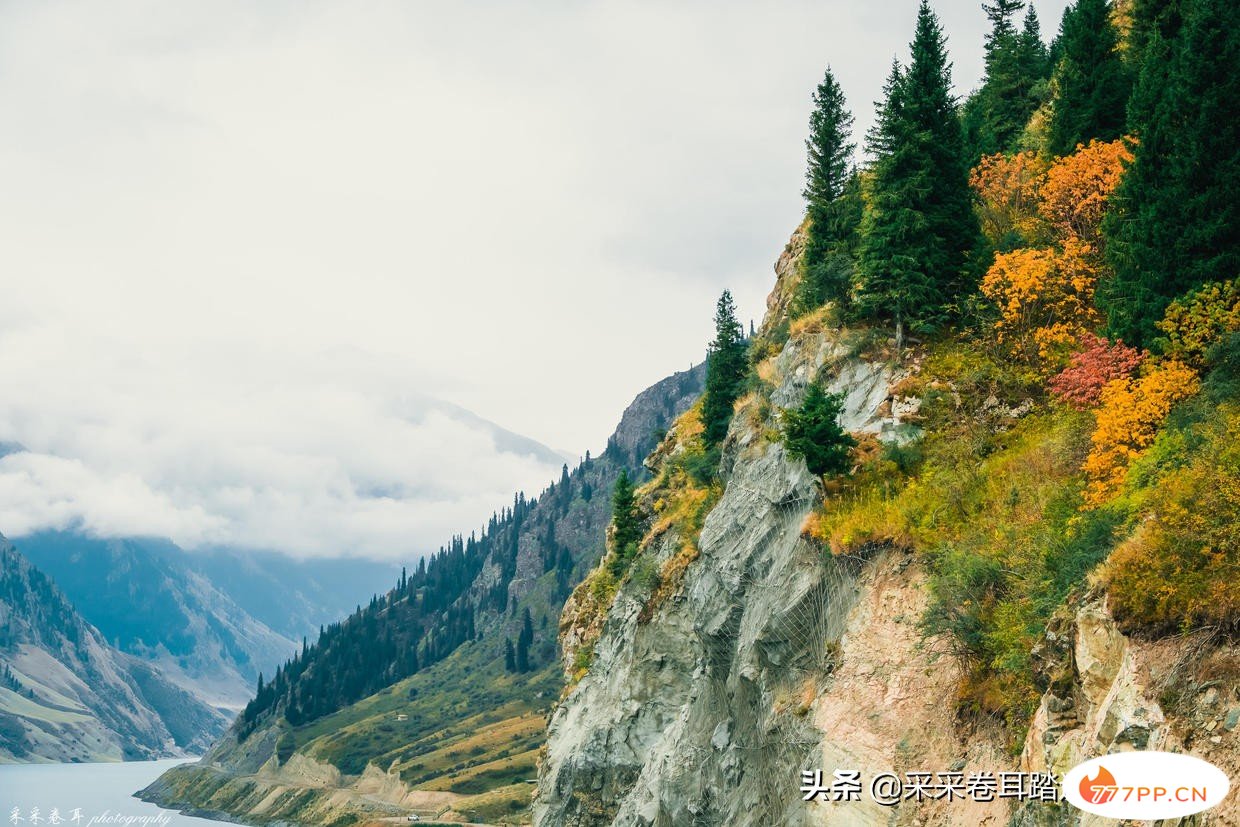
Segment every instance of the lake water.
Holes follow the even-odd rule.
[[[170,824],[180,827],[205,827],[225,824],[214,820],[189,817],[173,811],[164,810],[133,797],[133,793],[147,786],[166,770],[186,762],[186,758],[157,761],[86,764],[0,765],[0,827],[53,827],[49,817],[54,809],[58,811],[61,827],[165,827]],[[15,807],[20,821],[13,821]]]

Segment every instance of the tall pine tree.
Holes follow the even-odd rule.
[[[862,307],[872,314],[892,319],[895,323],[897,348],[903,347],[905,325],[940,300],[939,292],[920,260],[927,254],[917,243],[927,235],[925,216],[915,208],[912,195],[928,189],[928,172],[917,155],[904,113],[905,77],[902,68],[895,61],[884,87],[884,100],[879,103],[876,123],[867,136],[867,150],[873,158],[869,196],[862,222],[859,255]]]
[[[515,663],[516,671],[523,673],[532,670],[533,664],[530,658],[530,648],[533,642],[533,628],[531,615],[527,606],[523,612],[521,631],[518,636],[518,640],[515,655]]]
[[[1023,21],[1023,28],[1018,31],[1013,21],[1014,16],[1024,5],[1023,0],[997,0],[992,4],[982,4],[991,25],[985,44],[985,76],[982,86],[968,98],[962,113],[969,164],[974,164],[981,156],[1012,150],[1034,111],[1040,104],[1048,69],[1045,47],[1041,40],[1040,27],[1034,8],[1030,5]]]
[[[626,470],[622,468],[617,478],[612,499],[612,543],[615,554],[617,574],[627,566],[627,562],[636,554],[641,533],[634,489]]]
[[[734,302],[729,291],[724,290],[717,303],[715,318],[715,337],[709,348],[702,412],[705,443],[711,447],[719,444],[726,435],[733,410],[733,405],[739,394],[746,372],[746,346],[741,325],[737,321]]]
[[[1204,282],[1235,277],[1240,271],[1240,126],[1240,24],[1240,6],[1232,0],[1183,0],[1160,5],[1142,4],[1152,17],[1139,20],[1142,66],[1130,108],[1131,125],[1138,138],[1134,160],[1112,200],[1116,205],[1103,226],[1109,238],[1107,252],[1116,276],[1100,290],[1099,302],[1107,314],[1109,332],[1133,344],[1148,344],[1169,300]]]
[[[810,119],[810,133],[807,141],[808,165],[804,192],[809,219],[808,238],[804,262],[805,269],[797,297],[797,311],[806,312],[828,301],[846,304],[852,288],[852,269],[849,251],[860,217],[860,192],[852,165],[854,145],[851,141],[852,116],[846,106],[846,98],[829,67],[813,96],[814,107]]]
[[[873,157],[868,204],[862,221],[860,251],[862,304],[873,313],[894,320],[898,347],[902,347],[906,325],[922,325],[943,319],[950,304],[972,290],[965,277],[965,261],[979,234],[972,206],[962,131],[951,83],[945,39],[937,19],[925,0],[919,9],[911,63],[905,71],[896,62],[884,88],[885,99],[880,105],[876,124],[867,137],[867,149]]]
[[[517,672],[515,653],[511,638],[505,638],[505,652],[504,656],[505,668],[506,672]]]
[[[1028,77],[1038,78],[1039,82],[1030,92],[1038,103],[1038,85],[1044,85],[1051,73],[1051,63],[1048,50],[1042,39],[1041,26],[1035,7],[1031,2],[1026,11],[1019,37],[1020,43],[1018,54],[1023,74]]]
[[[1116,139],[1125,133],[1127,104],[1131,88],[1131,76],[1119,49],[1119,36],[1111,18],[1111,7],[1108,0],[1079,0],[1064,12],[1059,37],[1059,64],[1054,72],[1057,91],[1049,133],[1049,150],[1056,155],[1068,155],[1080,144],[1096,139],[1107,141]]]

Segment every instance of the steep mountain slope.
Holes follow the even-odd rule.
[[[1152,515],[1080,508],[1089,423],[1080,413],[1053,403],[1037,385],[950,338],[894,353],[891,340],[876,331],[835,328],[828,307],[794,319],[789,309],[803,240],[799,232],[777,266],[778,279],[756,342],[754,391],[737,402],[716,480],[701,480],[690,459],[702,454],[698,411],[683,416],[649,460],[656,477],[638,492],[648,532],[621,582],[606,589],[610,557],[579,586],[565,606],[561,629],[564,671],[570,687],[552,715],[533,808],[535,825],[703,825],[1080,824],[1081,812],[1041,801],[909,799],[884,807],[863,794],[859,801],[802,800],[802,771],[857,770],[867,782],[881,772],[1063,772],[1084,758],[1132,748],[1183,750],[1208,759],[1233,776],[1240,767],[1240,646],[1217,627],[1160,639],[1129,637],[1115,619],[1102,560],[1140,538]],[[852,474],[824,483],[788,454],[779,438],[778,409],[797,407],[811,381],[843,396],[842,424],[859,438]],[[1179,412],[1158,461],[1173,469],[1222,448],[1237,394],[1234,362],[1231,376],[1209,376],[1195,409]],[[1238,817],[1234,801],[1191,823],[1230,824]],[[1132,485],[1158,487],[1159,473],[1152,459]]]
[[[259,673],[271,674],[278,665],[296,651],[298,644],[252,618],[195,567],[184,551],[169,542],[146,539],[95,539],[64,532],[45,532],[22,539],[22,554],[54,579],[83,617],[117,648],[147,662],[174,683],[213,706],[238,710],[246,703]]]
[[[668,378],[640,394],[625,412],[604,453],[568,470],[535,501],[519,495],[478,534],[456,538],[428,562],[401,579],[396,588],[341,623],[329,627],[322,638],[283,669],[200,764],[169,772],[143,794],[164,806],[219,812],[254,822],[347,820],[419,809],[433,815],[451,806],[463,817],[491,817],[523,810],[530,794],[536,756],[543,737],[543,715],[560,690],[554,637],[561,604],[575,583],[602,556],[611,489],[621,468],[636,476],[643,472],[634,460],[645,456],[663,431],[700,394],[704,370],[700,367]],[[504,663],[508,645],[522,652],[529,665]],[[527,617],[531,641],[520,644]]]
[[[89,761],[141,759],[183,754],[202,748],[227,726],[226,717],[173,684],[148,665],[110,647],[95,628],[84,622],[54,583],[31,564],[5,539],[0,538],[0,662],[4,678],[0,691],[0,761]]]

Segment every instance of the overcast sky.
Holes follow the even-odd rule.
[[[774,261],[802,214],[803,147],[810,94],[830,62],[865,132],[893,55],[906,56],[917,0],[731,3],[193,2],[68,2],[0,3],[0,437],[29,449],[0,460],[0,533],[79,525],[97,534],[158,534],[188,545],[227,543],[313,554],[359,553],[406,558],[477,525],[519,487],[536,492],[558,469],[555,462],[498,449],[490,430],[455,414],[447,402],[574,456],[600,449],[626,403],[645,386],[702,358],[718,291],[731,288],[745,320],[761,318]],[[938,2],[963,94],[979,79],[985,20],[978,2]],[[1064,2],[1038,2],[1047,38],[1056,30]]]

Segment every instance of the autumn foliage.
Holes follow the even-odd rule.
[[[1100,319],[1093,300],[1099,279],[1104,276],[1100,228],[1108,200],[1132,157],[1126,141],[1093,142],[1045,167],[1034,154],[1024,153],[1008,158],[996,155],[982,160],[972,176],[983,224],[995,245],[1015,233],[1028,240],[1047,235],[1051,244],[1041,247],[1026,247],[998,254],[981,283],[981,293],[998,307],[1000,318],[996,325],[997,338],[1020,360],[1041,366],[1060,363],[1080,337],[1097,326]]]
[[[1143,357],[1141,352],[1120,342],[1113,343],[1092,333],[1087,332],[1082,335],[1079,343],[1082,349],[1073,355],[1069,366],[1049,381],[1049,389],[1054,396],[1077,410],[1083,410],[1095,406],[1100,400],[1103,387],[1109,382],[1130,376],[1140,364]]]
[[[1062,248],[1022,249],[996,255],[994,262],[982,280],[981,292],[998,306],[1000,317],[996,324],[998,340],[1007,345],[1016,356],[1030,363],[1049,361],[1069,351],[1076,341],[1099,322],[1093,301],[1098,275],[1098,267],[1088,248],[1069,238]]]
[[[1048,170],[1039,190],[1039,212],[1049,223],[1055,235],[1060,238],[1072,237],[1088,244],[1097,251],[1101,244],[1101,226],[1109,198],[1121,181],[1124,170],[1133,158],[1129,138],[1108,142],[1092,141],[1075,152],[1057,160]]]
[[[1159,342],[1164,354],[1196,366],[1203,364],[1207,352],[1211,346],[1222,339],[1225,334],[1240,331],[1240,280],[1233,280],[1207,284],[1170,304],[1163,320],[1156,325],[1163,335]]]
[[[1095,413],[1096,427],[1091,439],[1091,450],[1083,465],[1087,477],[1086,504],[1093,506],[1102,505],[1116,493],[1124,483],[1130,463],[1154,442],[1158,430],[1175,404],[1196,393],[1200,385],[1196,371],[1181,362],[1168,361],[1156,366],[1139,378],[1118,378],[1107,383],[1102,389],[1100,396],[1101,405]]]
[[[1023,152],[1010,156],[1000,153],[984,157],[971,172],[970,183],[977,196],[977,211],[982,231],[995,247],[1002,250],[1010,248],[1009,239],[1025,244],[1034,243],[1043,238],[1045,222],[1039,213],[1040,189],[1048,168],[1047,162],[1037,153]]]
[[[1233,407],[1220,410],[1220,417],[1194,436],[1202,444],[1189,461],[1174,467],[1153,485],[1147,518],[1140,523],[1133,535],[1114,551],[1104,572],[1112,609],[1123,624],[1171,631],[1203,625],[1236,626],[1240,619],[1240,508],[1240,418]]]

